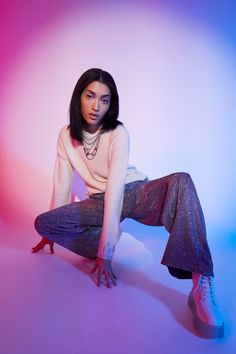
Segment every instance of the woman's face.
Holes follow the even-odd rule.
[[[96,132],[100,125],[103,118],[107,112],[109,108],[111,99],[111,93],[109,87],[106,85],[97,81],[94,81],[88,85],[84,90],[81,95],[81,113],[83,117],[84,121],[84,129],[92,133]]]

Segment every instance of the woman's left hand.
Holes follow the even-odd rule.
[[[91,272],[89,273],[91,274],[95,273],[97,270],[97,286],[99,286],[103,283],[105,285],[109,288],[113,287],[111,286],[113,285],[117,285],[116,281],[117,277],[116,276],[113,272],[111,264],[111,260],[109,260],[97,257],[95,261],[95,264]]]
[[[50,248],[51,255],[52,254],[54,254],[54,243],[53,241],[49,241],[46,237],[42,237],[41,241],[35,246],[32,249],[32,253],[35,253],[44,248],[45,245],[49,244]]]

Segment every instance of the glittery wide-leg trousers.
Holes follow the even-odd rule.
[[[161,263],[167,266],[170,274],[178,278],[191,278],[192,272],[197,272],[206,275],[213,275],[213,265],[211,255],[207,241],[204,217],[194,184],[188,173],[175,173],[158,179],[132,182],[125,185],[124,199],[121,217],[121,221],[128,217],[147,225],[158,226],[164,226],[169,233],[169,237],[167,243]],[[104,204],[104,193],[94,195],[88,199],[78,202],[74,202],[39,215],[35,221],[35,228],[40,235],[45,237],[80,255],[89,258],[96,258],[102,228]]]

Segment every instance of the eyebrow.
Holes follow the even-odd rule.
[[[89,89],[85,90],[85,92],[89,92],[95,95],[96,95],[96,93]],[[104,94],[106,95],[102,95],[101,97],[110,97],[108,98],[112,97],[108,94]]]

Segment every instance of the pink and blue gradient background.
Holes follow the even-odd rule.
[[[190,173],[196,185],[206,218],[209,242],[215,253],[223,249],[231,255],[235,252],[236,168],[235,120],[236,76],[236,6],[234,1],[59,1],[26,1],[0,2],[1,57],[0,74],[0,192],[1,199],[0,214],[1,243],[7,249],[25,249],[38,240],[33,225],[34,216],[48,208],[52,185],[52,172],[56,150],[56,141],[59,128],[68,122],[68,107],[73,88],[81,73],[91,67],[100,67],[112,73],[117,84],[120,97],[120,117],[130,132],[131,145],[130,162],[152,179],[177,171],[185,171]],[[126,225],[131,234],[145,242],[140,235],[147,232],[154,236],[155,230],[127,221]],[[131,252],[141,258],[143,249],[138,244]],[[130,253],[125,253],[125,265],[129,264]],[[226,267],[235,268],[234,258]],[[146,248],[151,247],[146,240]]]

